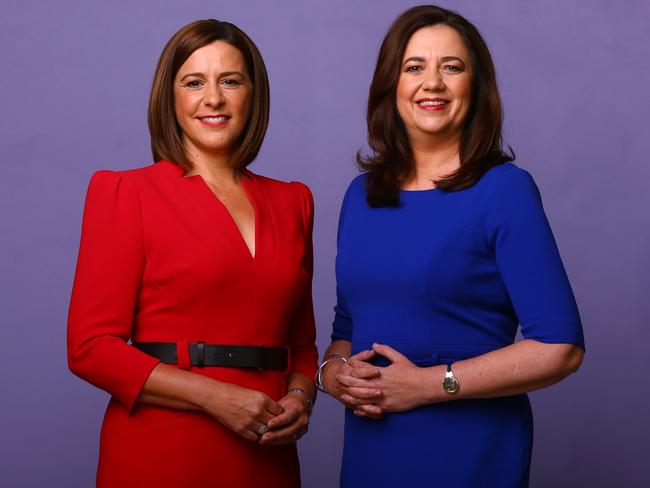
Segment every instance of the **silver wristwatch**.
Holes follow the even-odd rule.
[[[459,391],[460,385],[458,380],[455,376],[452,370],[452,363],[447,364],[447,370],[443,382],[443,390],[449,394],[453,394]]]

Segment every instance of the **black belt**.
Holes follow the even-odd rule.
[[[225,345],[199,343],[188,343],[190,364],[197,367],[214,366],[245,368],[252,368],[260,370],[279,370],[283,371],[287,369],[288,357],[287,348],[274,348],[259,346]],[[178,364],[177,343],[145,342],[131,344],[141,351],[160,360],[166,364]]]

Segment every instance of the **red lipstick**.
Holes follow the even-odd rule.
[[[444,110],[448,106],[450,102],[442,98],[436,97],[434,98],[423,98],[416,100],[417,105],[422,109],[428,111],[439,111]]]
[[[208,114],[210,115],[205,115],[197,117],[201,124],[208,127],[220,127],[227,124],[231,117],[227,115],[223,114]]]

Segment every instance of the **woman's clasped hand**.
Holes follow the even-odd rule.
[[[222,382],[214,383],[215,390],[202,405],[202,410],[213,417],[226,427],[252,442],[258,442],[262,444],[280,445],[294,442],[306,432],[309,419],[309,407],[305,399],[299,394],[291,392],[277,402],[273,400],[265,393],[236,385]]]
[[[372,349],[362,351],[350,357],[346,364],[342,361],[327,367],[324,382],[327,390],[347,407],[353,410],[355,415],[381,420],[383,413],[407,411],[429,403],[427,393],[431,377],[436,375],[430,369],[418,367],[405,356],[388,345],[374,344]],[[384,367],[371,365],[368,361],[380,355],[390,361],[390,365]],[[440,377],[444,376],[442,369],[438,368]]]

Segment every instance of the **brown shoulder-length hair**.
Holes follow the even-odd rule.
[[[191,165],[183,146],[182,132],[175,115],[174,92],[174,78],[182,65],[195,50],[217,41],[226,42],[238,50],[242,55],[253,86],[251,109],[247,123],[235,144],[232,157],[237,167],[241,170],[255,159],[261,146],[267,129],[269,117],[269,85],[267,71],[260,53],[253,41],[238,27],[230,23],[211,19],[196,21],[185,26],[173,35],[161,53],[154,76],[149,102],[148,123],[151,139],[151,147],[154,161],[165,159],[180,165],[186,169],[190,169]]]
[[[448,177],[435,181],[436,188],[448,191],[462,190],[475,184],[488,169],[504,162],[514,160],[514,153],[505,153],[502,148],[502,110],[493,61],[486,43],[476,28],[463,17],[452,11],[431,5],[413,7],[401,14],[390,27],[381,45],[376,67],[369,91],[367,114],[368,141],[372,154],[367,156],[357,153],[357,162],[360,169],[368,171],[366,183],[368,204],[375,207],[399,205],[399,188],[413,172],[414,163],[407,133],[396,106],[396,90],[400,75],[402,60],[407,45],[413,33],[424,27],[443,24],[455,29],[464,41],[469,52],[472,69],[471,103],[462,131],[460,141],[460,168]]]

